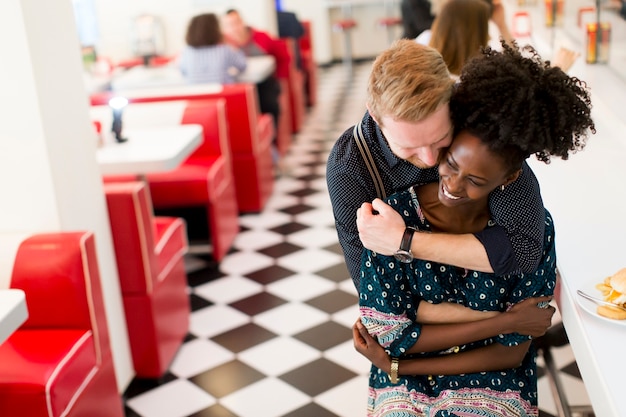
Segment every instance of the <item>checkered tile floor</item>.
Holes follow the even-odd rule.
[[[134,380],[124,394],[127,417],[359,417],[365,415],[369,363],[353,350],[350,327],[358,315],[356,292],[348,275],[337,240],[325,179],[325,161],[333,142],[346,128],[360,119],[364,111],[365,89],[370,63],[355,65],[353,81],[346,84],[345,71],[340,65],[320,70],[318,105],[309,111],[306,122],[289,152],[281,162],[274,193],[263,213],[240,216],[242,229],[230,254],[218,265],[199,255],[187,257],[190,295],[193,309],[189,334],[166,375],[158,381]],[[571,401],[577,404],[587,404],[588,400],[570,348],[566,346],[555,351]],[[541,417],[554,416],[555,409],[544,377],[539,382]]]

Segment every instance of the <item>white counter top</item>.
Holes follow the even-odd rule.
[[[626,130],[626,82],[607,65],[585,63],[584,34],[582,29],[573,32],[545,26],[542,2],[536,6],[519,8],[513,0],[507,0],[505,6],[509,15],[519,10],[528,11],[532,21],[532,37],[521,42],[534,44],[544,59],[551,59],[553,50],[561,46],[580,52],[581,56],[568,72],[589,84],[592,98],[592,114],[598,133],[590,136],[587,146],[582,152],[571,155],[569,160],[554,159],[548,166],[531,157],[528,161],[538,178],[545,206],[552,214],[555,222],[557,261],[562,283],[556,299],[568,337],[596,416],[603,417],[626,417],[626,403],[623,398],[624,388],[623,376],[626,372],[624,349],[626,345],[626,321],[612,321],[598,317],[592,304],[583,309],[577,290],[582,289],[594,295],[601,296],[593,286],[626,266],[626,219],[624,215],[626,203],[626,138],[623,134]]]
[[[624,215],[626,203],[626,187],[623,182],[626,177],[626,109],[623,98],[626,94],[626,84],[606,66],[585,64],[582,58],[569,71],[589,84],[592,95],[592,113],[598,134],[590,136],[587,147],[582,152],[572,155],[567,162],[555,158],[549,166],[530,158],[529,162],[539,179],[545,205],[552,213],[555,221],[557,257],[562,283],[557,302],[571,346],[596,415],[604,417],[626,417],[626,404],[623,400],[623,376],[626,372],[623,349],[626,345],[626,322],[604,320],[582,308],[576,290],[583,289],[593,293],[595,284],[626,266],[626,219]]]
[[[623,376],[626,372],[626,363],[623,359],[626,342],[626,322],[620,321],[611,322],[590,314],[580,306],[576,290],[581,288],[593,293],[595,284],[626,266],[626,218],[623,213],[626,202],[626,188],[623,183],[626,176],[626,147],[622,133],[626,128],[603,102],[600,98],[594,97],[594,119],[599,133],[591,137],[585,150],[570,157],[568,161],[556,159],[548,166],[531,158],[530,163],[540,182],[545,205],[551,212],[555,220],[558,267],[562,278],[561,290],[557,297],[557,301],[570,343],[596,415],[606,417],[617,417],[626,416],[626,403],[622,400],[623,390]]]

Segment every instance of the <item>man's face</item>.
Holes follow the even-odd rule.
[[[222,31],[229,41],[241,45],[246,42],[247,33],[247,29],[245,24],[241,16],[237,13],[233,12],[228,14],[223,17],[221,23],[222,27]]]
[[[452,140],[452,125],[450,119],[449,108],[446,103],[425,119],[417,122],[410,122],[395,120],[388,116],[383,116],[379,124],[392,152],[398,157],[409,162],[419,168],[428,168],[436,165],[442,150],[448,147]]]

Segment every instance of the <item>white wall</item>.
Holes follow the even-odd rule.
[[[236,8],[248,24],[276,35],[276,19],[274,9],[274,0],[184,0],[180,1],[162,0],[137,0],[130,2],[126,0],[95,0],[96,4],[100,34],[100,41],[97,47],[99,53],[116,61],[132,57],[129,37],[130,29],[134,17],[143,14],[151,14],[161,18],[165,31],[165,41],[168,54],[175,54],[183,48],[185,35],[188,22],[192,17],[200,13],[213,12],[220,15],[230,8]]]
[[[274,0],[185,0],[178,2],[167,0],[95,0],[101,40],[97,46],[100,53],[116,61],[132,57],[129,30],[133,17],[146,13],[153,14],[161,18],[164,23],[167,53],[175,54],[183,47],[187,23],[191,17],[199,13],[210,12],[221,14],[229,8],[236,8],[251,26],[277,34],[274,9]],[[316,62],[322,64],[341,59],[343,52],[343,39],[341,34],[332,31],[332,23],[342,17],[342,8],[330,5],[329,1],[319,0],[306,1],[302,0],[282,0],[283,9],[295,12],[300,19],[311,21],[313,26],[313,38]],[[355,57],[373,57],[388,46],[386,31],[376,25],[376,20],[386,14],[385,0],[354,0],[353,16],[360,23],[353,33],[353,52]],[[395,15],[399,15],[399,7],[397,3],[393,6]],[[398,27],[397,36],[402,32]]]
[[[82,78],[82,65],[71,5],[68,0],[1,0],[0,5],[0,45],[7,62],[0,67],[0,116],[0,194],[3,200],[0,209],[0,243],[20,244],[16,236],[45,232],[89,230],[95,233],[102,286],[119,386],[123,389],[132,377],[132,367],[118,278],[101,178],[96,161],[96,142],[88,111],[88,102]],[[13,260],[4,258],[0,272],[2,286],[8,285]],[[15,249],[4,246],[0,255],[14,253]]]
[[[282,0],[283,9],[295,12],[300,19],[306,19],[311,21],[313,25],[315,54],[316,62],[321,63],[328,63],[334,60],[341,60],[344,49],[344,39],[341,33],[333,32],[332,27],[333,22],[344,18],[344,7],[341,7],[342,0],[311,1],[293,0]],[[387,33],[383,28],[377,26],[377,20],[393,9],[392,16],[400,16],[399,2],[394,0],[388,0],[388,7],[385,0],[345,0],[344,3],[354,3],[350,11],[351,17],[357,21],[358,25],[352,32],[352,46],[353,56],[357,58],[369,58],[377,55],[388,46]],[[401,29],[397,27],[396,34],[399,38],[401,34]]]

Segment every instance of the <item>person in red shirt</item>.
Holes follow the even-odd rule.
[[[248,56],[271,55],[276,59],[276,69],[274,75],[257,84],[260,105],[262,113],[269,113],[273,115],[276,127],[278,127],[278,119],[280,114],[279,97],[281,89],[281,84],[286,84],[288,79],[291,61],[291,57],[285,43],[280,41],[267,33],[253,28],[246,24],[237,10],[231,9],[224,14],[222,21],[222,29],[226,42],[239,48]]]
[[[266,32],[258,30],[246,24],[238,11],[234,9],[229,9],[223,18],[222,27],[226,41],[242,49],[247,56],[266,55],[272,55],[276,61],[276,76],[279,78],[287,78],[289,74],[290,59],[290,55],[285,44]]]

